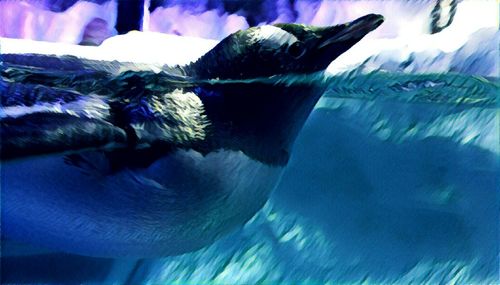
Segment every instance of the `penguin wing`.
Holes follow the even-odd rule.
[[[198,139],[198,128],[203,128],[205,123],[200,104],[194,94],[168,94],[172,88],[167,88],[165,96],[141,96],[150,85],[155,86],[157,76],[152,72],[120,72],[118,76],[113,74],[116,70],[113,62],[83,61],[77,58],[70,57],[62,61],[58,58],[38,55],[0,55],[8,61],[0,64],[0,113],[1,159],[13,159],[21,157],[54,153],[77,153],[87,149],[102,150],[117,150],[138,143],[150,144],[159,141],[163,144],[177,143],[184,144]],[[192,111],[192,117],[187,116],[187,123],[181,118],[177,118],[174,114],[185,114],[185,108]],[[192,127],[194,136],[187,135],[186,127]],[[112,67],[97,70],[100,64]],[[51,60],[55,60],[53,65],[46,63]]]
[[[54,153],[71,153],[89,149],[100,149],[126,147],[127,143],[127,135],[125,130],[111,123],[111,111],[105,97],[96,95],[85,95],[69,90],[59,90],[39,85],[11,84],[0,81],[0,97],[1,101],[0,114],[0,156],[2,160]]]
[[[2,160],[6,160],[31,156],[58,153],[75,153],[83,150],[98,149],[126,148],[127,143],[127,136],[124,130],[117,127],[105,121],[97,119],[77,117],[69,114],[53,113],[35,113],[13,118],[15,117],[3,118],[0,121],[0,134],[1,138],[0,149],[0,156]]]

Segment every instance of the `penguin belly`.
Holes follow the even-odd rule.
[[[107,173],[107,161],[102,153],[94,152],[85,153],[87,165],[70,163],[65,155],[47,156],[9,161],[2,164],[1,175],[2,199],[2,232],[5,237],[67,252],[100,257],[149,257],[179,254],[203,247],[249,220],[263,205],[280,178],[283,167],[268,165],[250,158],[241,151],[219,150],[203,155],[193,150],[179,150],[170,152],[145,168],[128,169]]]

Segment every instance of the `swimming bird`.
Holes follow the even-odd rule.
[[[196,61],[185,66],[165,67],[163,72],[142,71],[129,64],[86,60],[73,57],[56,57],[36,55],[2,55],[0,127],[1,143],[2,235],[7,238],[76,254],[105,257],[151,257],[179,254],[195,250],[207,245],[248,221],[263,205],[277,183],[290,157],[294,140],[324,89],[322,85],[309,80],[285,79],[292,74],[300,76],[324,71],[329,64],[383,22],[383,16],[370,14],[349,23],[328,27],[318,27],[295,24],[282,24],[254,27],[230,35]]]

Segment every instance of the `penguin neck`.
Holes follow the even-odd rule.
[[[212,85],[197,91],[198,95],[203,102],[207,117],[212,125],[212,131],[211,142],[221,148],[239,149],[257,159],[270,164],[285,165],[289,158],[295,139],[321,95],[324,87],[307,84],[296,84],[289,86],[277,84],[254,83],[237,83]]]
[[[231,78],[237,74],[234,70],[234,62],[241,62],[241,58],[228,58],[228,54],[232,54],[231,49],[233,46],[237,44],[232,37],[227,37],[220,42],[212,49],[195,61],[182,67],[191,77],[199,79],[226,79]]]

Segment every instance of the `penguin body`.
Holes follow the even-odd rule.
[[[381,24],[382,16],[369,15],[348,24],[322,28],[291,24],[257,27],[231,35],[194,63],[159,73],[131,70],[118,63],[91,62],[73,58],[59,59],[51,67],[46,64],[48,59],[32,55],[28,65],[21,56],[5,55],[0,86],[1,104],[0,120],[2,167],[2,235],[10,239],[84,255],[107,257],[151,257],[185,253],[207,245],[249,220],[265,203],[269,194],[278,182],[290,156],[294,140],[325,87],[308,81],[286,82],[272,78],[289,74],[309,74],[323,71],[331,61]]]

